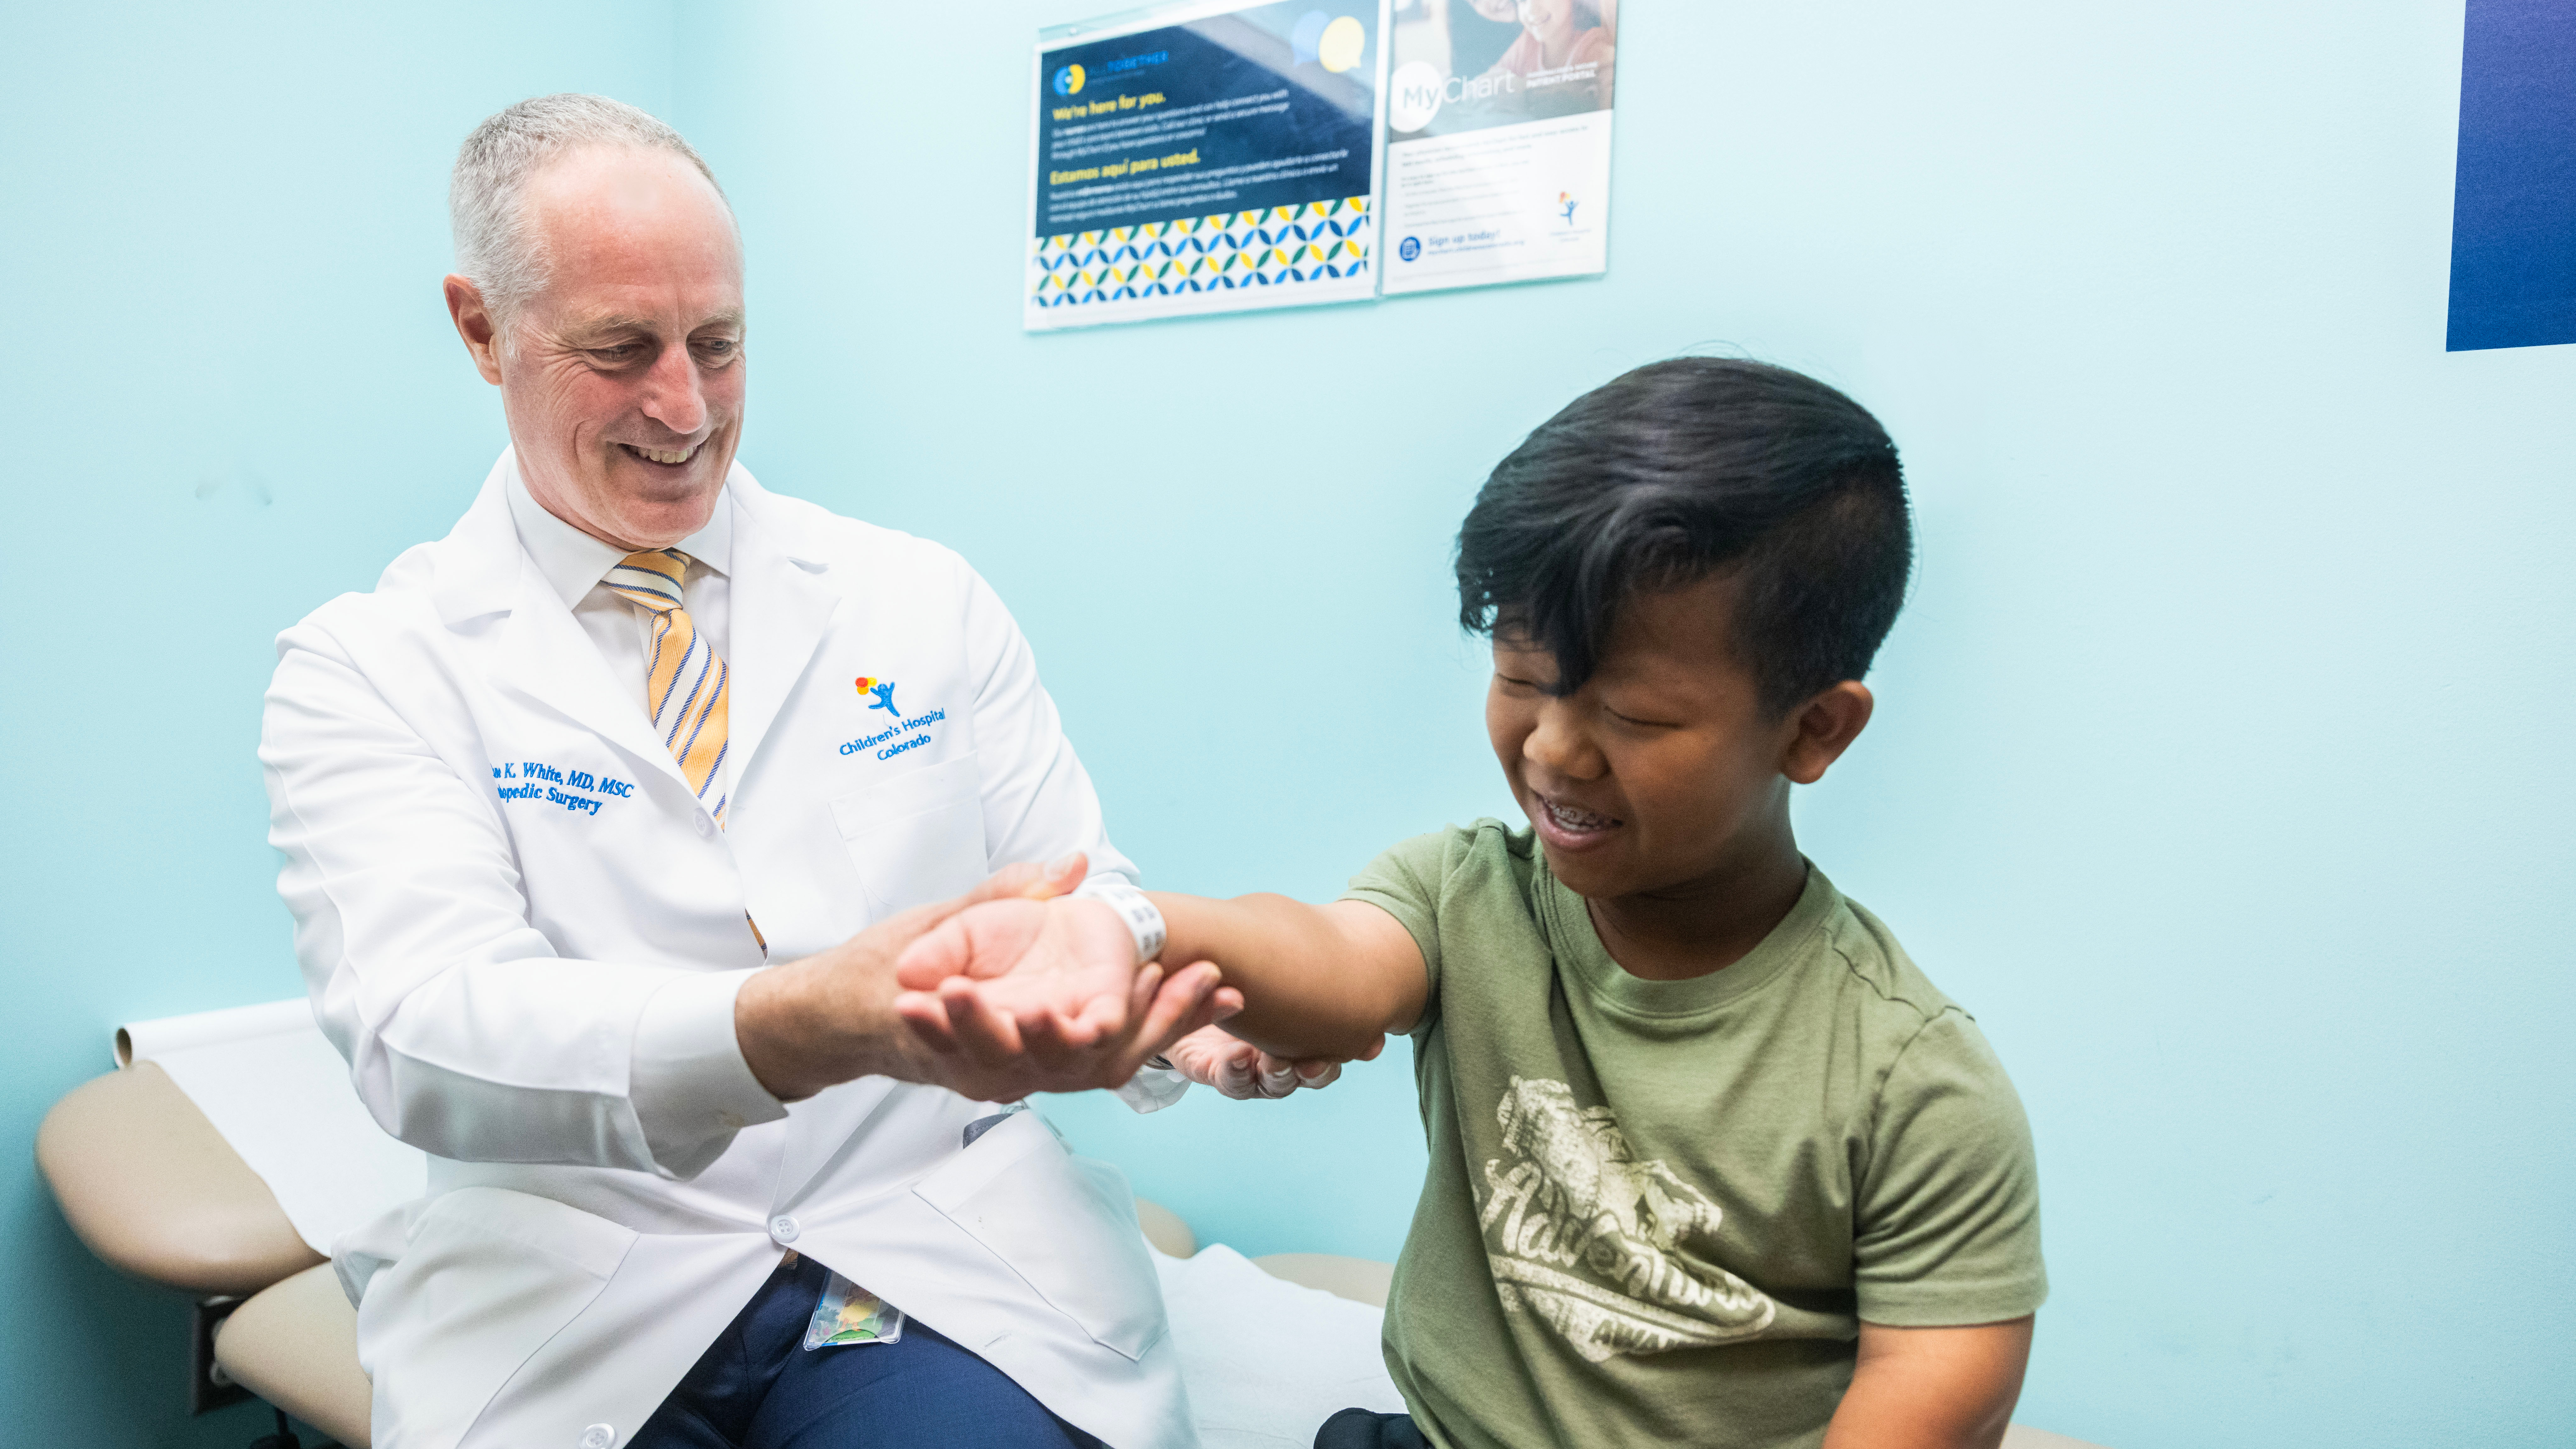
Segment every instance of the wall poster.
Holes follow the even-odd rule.
[[[1188,314],[1369,299],[1376,289],[1378,170],[1387,0],[1279,0],[1275,3],[1215,0],[1158,7],[1041,31],[1031,72],[1034,101],[1028,261],[1023,289],[1024,325],[1033,331]]]
[[[1387,295],[1604,272],[1607,264],[1610,146],[1618,0],[1401,0],[1392,13],[1382,289]]]

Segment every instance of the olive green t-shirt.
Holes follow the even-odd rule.
[[[1529,833],[1488,820],[1399,843],[1354,880],[1348,896],[1390,911],[1419,943],[1431,977],[1426,1013],[1414,1033],[1417,1083],[1431,1156],[1427,1179],[1396,1273],[1384,1329],[1387,1364],[1423,1432],[1442,1449],[1532,1449],[1560,1445],[1680,1444],[1715,1449],[1818,1445],[1853,1372],[1859,1320],[1895,1326],[1976,1325],[2024,1316],[2045,1298],[2034,1158],[2019,1099],[1974,1022],[1932,986],[1882,925],[1813,870],[1792,912],[1744,959],[1702,978],[1658,982],[1629,975],[1606,953],[1581,898],[1555,880]]]

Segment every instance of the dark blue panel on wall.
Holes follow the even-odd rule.
[[[2457,169],[2447,347],[2453,351],[2576,342],[2576,0],[2468,0]]]

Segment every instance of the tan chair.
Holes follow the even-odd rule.
[[[37,1163],[75,1233],[102,1261],[136,1276],[191,1293],[216,1305],[243,1298],[215,1328],[214,1359],[221,1376],[352,1449],[368,1447],[371,1387],[356,1358],[354,1313],[329,1263],[300,1239],[274,1195],[160,1067],[147,1061],[98,1077],[67,1094],[46,1116],[37,1137]],[[1184,1220],[1158,1204],[1138,1198],[1138,1216],[1148,1242],[1168,1256],[1189,1258],[1199,1246]]]
[[[59,1101],[38,1130],[37,1162],[76,1234],[102,1261],[137,1276],[216,1300],[247,1295],[216,1328],[213,1359],[225,1378],[352,1449],[368,1449],[371,1385],[356,1361],[355,1314],[328,1263],[299,1238],[274,1195],[160,1067],[144,1061],[85,1083]],[[1377,1308],[1384,1306],[1393,1268],[1386,1263],[1322,1254],[1277,1254],[1251,1260],[1272,1276]],[[1140,1197],[1137,1211],[1147,1241],[1168,1256],[1190,1258],[1199,1247],[1191,1228],[1171,1211]],[[2006,1449],[2099,1449],[2082,1442],[2015,1424],[2005,1438]]]

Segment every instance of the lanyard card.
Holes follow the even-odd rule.
[[[808,1351],[830,1346],[897,1342],[902,1334],[904,1315],[874,1294],[834,1272],[813,1312],[802,1346]]]

